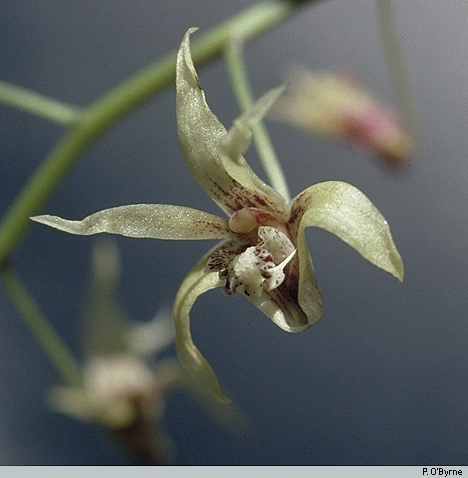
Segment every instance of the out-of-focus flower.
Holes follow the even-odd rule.
[[[264,116],[281,92],[278,88],[266,94],[248,111],[239,117],[228,132],[208,107],[192,61],[189,44],[190,29],[184,39],[178,54],[176,87],[177,93],[176,106],[179,138],[187,166],[199,184],[227,215],[228,219],[183,206],[144,204],[118,207],[97,212],[80,221],[72,221],[53,216],[36,216],[34,220],[73,234],[87,235],[106,232],[135,237],[149,237],[163,239],[223,239],[220,243],[203,256],[185,278],[176,297],[173,310],[176,332],[176,345],[180,360],[197,380],[225,400],[213,371],[193,342],[190,330],[190,311],[197,298],[212,288],[223,287],[227,296],[241,293],[277,325],[287,332],[299,332],[316,323],[323,316],[323,304],[306,241],[305,228],[313,226],[320,227],[336,235],[354,248],[368,261],[403,280],[403,264],[392,238],[387,222],[366,196],[354,187],[344,182],[332,181],[316,184],[302,191],[289,203],[255,174],[242,155],[249,146],[251,138],[250,124]]]
[[[103,241],[94,248],[92,282],[85,326],[85,360],[83,368],[83,383],[81,388],[58,386],[51,389],[48,395],[49,402],[54,410],[83,421],[97,424],[107,430],[111,438],[118,442],[126,452],[140,464],[157,464],[166,463],[172,457],[173,447],[165,432],[163,424],[165,403],[168,393],[177,388],[182,388],[200,398],[222,423],[232,428],[234,417],[239,417],[231,406],[223,405],[207,396],[205,390],[199,387],[177,360],[170,358],[155,360],[174,340],[174,330],[170,309],[161,309],[149,323],[131,322],[125,319],[117,299],[117,284],[119,260],[115,244],[109,241]]]
[[[411,155],[413,148],[413,140],[396,112],[391,108],[378,101],[360,84],[349,76],[334,74],[326,72],[316,72],[300,69],[294,74],[287,92],[276,102],[270,118],[291,123],[307,132],[349,142],[358,146],[375,155],[382,157],[392,164],[401,164]]]

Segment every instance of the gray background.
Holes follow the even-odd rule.
[[[405,263],[406,276],[403,284],[362,260],[353,250],[324,231],[312,230],[307,234],[320,285],[326,301],[326,315],[319,324],[296,336],[279,330],[242,297],[228,299],[217,289],[197,301],[192,318],[194,339],[257,430],[252,436],[240,441],[218,427],[197,403],[179,393],[172,394],[167,404],[167,427],[179,450],[175,465],[372,465],[467,464],[468,439],[467,414],[468,305],[467,146],[468,7],[464,0],[395,1],[400,35],[414,84],[421,134],[417,155],[398,174],[353,149],[309,137],[285,125],[271,124],[270,130],[294,195],[312,183],[333,179],[347,181],[361,189],[386,216]],[[246,1],[185,0],[39,1],[2,0],[0,20],[0,77],[73,104],[84,105],[155,58],[177,47],[186,28],[197,25],[203,31],[254,2]],[[77,219],[106,207],[144,202],[188,205],[215,213],[219,211],[185,170],[176,137],[173,87],[114,127],[83,158],[41,212]],[[97,429],[50,412],[44,405],[45,392],[60,380],[15,313],[5,294],[0,290],[0,465],[99,465],[128,464]],[[387,102],[393,99],[379,39],[373,0],[319,2],[249,46],[246,56],[256,95],[282,82],[287,68],[296,62],[314,68],[351,69]],[[93,238],[70,236],[36,224],[15,255],[14,262],[28,287],[67,343],[79,355],[79,324]],[[180,282],[193,263],[211,244],[204,242],[171,242],[118,238],[124,264],[121,297],[133,319],[148,320],[159,304],[172,300]],[[5,210],[31,172],[63,132],[60,127],[0,105],[0,213]],[[227,126],[238,113],[223,65],[219,60],[199,72],[211,108]],[[247,157],[257,167],[254,150]]]

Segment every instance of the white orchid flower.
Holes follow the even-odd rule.
[[[403,264],[392,238],[387,222],[378,210],[359,190],[344,182],[332,181],[316,184],[302,191],[289,203],[255,174],[242,155],[250,144],[250,125],[264,116],[282,91],[277,89],[266,94],[247,112],[240,116],[227,132],[208,106],[192,61],[189,42],[192,29],[185,34],[177,57],[176,105],[179,139],[187,166],[198,183],[226,214],[225,218],[187,207],[174,205],[144,204],[117,207],[100,211],[80,221],[73,221],[47,215],[33,217],[36,221],[73,234],[88,235],[104,232],[134,237],[181,240],[202,239],[221,239],[220,243],[204,255],[183,280],[175,300],[173,314],[175,323],[177,352],[182,363],[196,379],[223,400],[227,400],[220,389],[214,372],[193,342],[190,330],[190,311],[197,298],[209,290],[222,286],[227,295],[242,294],[282,329],[288,332],[299,332],[319,321],[323,314],[322,296],[317,284],[304,230],[313,226],[322,228],[336,235],[355,249],[367,260],[402,280]]]

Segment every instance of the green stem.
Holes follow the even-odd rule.
[[[27,112],[64,126],[68,126],[76,122],[79,118],[81,109],[79,107],[68,105],[64,103],[10,83],[0,81],[0,102],[7,105]]]
[[[413,99],[414,90],[411,85],[409,75],[401,45],[398,39],[398,31],[395,19],[394,10],[391,0],[377,0],[377,7],[378,19],[384,51],[394,92],[398,106],[410,134],[415,141],[417,136],[417,114]]]
[[[72,127],[50,152],[26,184],[6,213],[0,224],[0,264],[8,258],[20,240],[29,224],[29,217],[37,213],[77,160],[93,142],[115,123],[143,102],[173,82],[175,78],[175,64],[176,52],[172,52],[135,75],[98,99],[85,109],[80,121]],[[300,6],[318,0],[276,0],[256,4],[202,35],[192,43],[192,52],[194,63],[198,66],[220,55],[231,36],[240,36],[246,41],[251,40],[283,21],[297,11]]]
[[[254,141],[260,160],[272,187],[278,191],[289,203],[290,195],[287,183],[282,168],[272,144],[269,134],[264,124],[261,121],[251,126]],[[255,99],[250,86],[242,50],[243,40],[241,37],[233,37],[227,46],[225,52],[226,60],[233,89],[241,111],[244,112],[250,108],[254,103]]]
[[[0,276],[6,290],[19,313],[49,359],[61,375],[63,379],[69,386],[78,387],[82,385],[82,377],[80,368],[68,349],[57,334],[54,329],[41,312],[16,275],[9,267],[3,267],[0,272]]]

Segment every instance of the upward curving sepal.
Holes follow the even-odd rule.
[[[237,210],[248,207],[259,207],[279,214],[285,206],[285,201],[274,189],[264,183],[253,171],[242,156],[250,141],[250,124],[264,115],[279,93],[276,89],[260,99],[253,109],[240,117],[231,129],[229,134],[208,106],[192,61],[189,40],[194,29],[189,29],[185,35],[177,56],[176,85],[176,109],[179,140],[187,166],[198,183],[213,200],[229,215]]]

